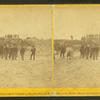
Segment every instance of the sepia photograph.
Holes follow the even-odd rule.
[[[52,50],[51,43],[52,45],[51,36],[51,14],[51,10],[49,6],[28,6],[22,5],[24,6],[17,5],[19,6],[14,5],[10,6],[8,5],[4,5],[6,6],[0,6],[0,88],[33,88],[40,87],[38,88],[45,87],[51,87],[52,70]]]
[[[57,6],[59,7],[55,7],[54,12],[54,28],[55,26],[54,33],[54,54],[55,76],[55,80],[56,82],[55,87],[66,88],[99,88],[100,86],[100,43],[100,6],[65,6],[61,7]]]

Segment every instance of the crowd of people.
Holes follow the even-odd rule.
[[[98,59],[99,55],[99,45],[95,44],[90,45],[92,44],[82,44],[80,48],[80,52],[81,58],[91,59],[96,60]]]
[[[73,54],[73,46],[72,45],[68,45],[66,46],[65,44],[61,46],[60,57],[63,58],[61,57],[65,58],[65,53],[66,55],[68,60],[72,58]]]
[[[26,49],[23,45],[22,47],[21,45],[20,50],[17,45],[13,44],[6,44],[4,45],[0,45],[0,55],[2,59],[11,60],[17,60],[18,56],[19,56],[18,53],[19,53],[22,60],[26,59],[25,58],[25,55]],[[32,46],[30,50],[31,54],[29,59],[31,60],[35,60],[36,56],[36,47],[34,46]]]
[[[66,56],[68,60],[72,58],[73,54],[73,49],[72,45],[66,45],[66,43],[65,43],[61,45],[58,46],[60,47],[55,48],[54,60],[56,57],[55,56],[60,54],[60,58],[65,58]]]
[[[59,58],[63,58],[67,57],[67,59],[71,59],[74,55],[72,55],[76,53],[74,52],[79,52],[80,52],[80,56],[83,60],[85,58],[86,59],[90,59],[97,60],[99,56],[99,45],[94,43],[89,44],[91,43],[82,43],[84,44],[80,44],[78,47],[78,49],[79,50],[75,51],[74,45],[73,44],[69,45],[64,44],[60,45],[59,49],[56,49],[55,51],[54,58],[55,60],[55,56],[58,55],[61,57]]]

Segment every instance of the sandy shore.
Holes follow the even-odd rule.
[[[28,58],[26,54],[24,62],[23,62],[19,56],[17,60],[9,60],[1,59],[0,57],[0,88],[9,87],[51,87],[51,81],[50,83],[51,79],[52,75],[51,76],[52,72],[51,57],[50,55],[46,56],[38,56],[38,54],[35,61],[33,60],[29,60],[29,55]]]
[[[92,60],[80,59],[79,55],[77,56],[75,56],[72,60],[68,61],[67,62],[67,58],[63,59],[61,58],[57,58],[55,64],[55,78],[56,82],[54,83],[56,83],[54,87],[68,87],[66,88],[70,87],[68,88],[75,87],[73,88],[77,87],[75,88],[84,87],[100,87],[100,56],[98,60]]]

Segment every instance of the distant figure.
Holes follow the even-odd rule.
[[[95,45],[95,47],[93,49],[93,60],[97,60],[99,55],[99,46]]]
[[[91,45],[90,50],[90,59],[94,59],[94,47],[95,46]]]
[[[99,46],[96,46],[95,49],[95,55],[96,57],[95,56],[96,60],[97,60],[99,56]]]
[[[14,46],[13,44],[12,51],[12,60],[16,60],[16,58],[17,60],[18,50],[17,46]]]
[[[12,45],[10,44],[8,49],[9,51],[9,59],[13,58],[12,57]]]
[[[90,51],[90,45],[88,43],[85,48],[85,53],[86,59],[89,59]]]
[[[67,60],[70,60],[73,56],[73,51],[72,47],[68,46],[66,49],[67,55]]]
[[[83,58],[85,57],[85,46],[83,45],[81,45],[80,50],[80,57]]]
[[[64,59],[66,51],[66,47],[64,43],[61,47],[60,56],[61,57],[63,57]]]
[[[3,50],[4,52],[4,48],[3,45],[0,45],[0,55],[3,60],[3,55],[4,57],[3,53],[4,54]]]
[[[31,59],[35,60],[36,52],[36,48],[33,46],[31,50],[31,53],[30,60],[33,60]]]
[[[8,58],[9,50],[8,49],[8,45],[5,45],[4,48],[4,56],[7,61]]]
[[[56,55],[58,54],[56,50],[54,50],[54,62],[56,59]]]
[[[21,59],[24,60],[25,48],[22,46],[20,50]]]
[[[15,46],[14,51],[14,60],[17,60],[18,54],[18,48],[19,47]]]

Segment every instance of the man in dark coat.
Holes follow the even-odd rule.
[[[63,57],[64,59],[66,51],[66,47],[64,43],[61,47],[60,56],[61,57]]]
[[[4,52],[4,48],[3,45],[0,45],[0,55],[3,60],[3,58],[4,54],[3,56]]]
[[[81,44],[80,51],[80,57],[83,58],[84,58],[85,54],[85,46]]]
[[[16,60],[17,58],[18,53],[18,49],[16,45],[13,45],[12,50],[12,60]]]
[[[90,56],[90,45],[88,43],[85,48],[85,54],[87,60]]]
[[[31,49],[31,53],[30,60],[33,60],[31,59],[35,60],[36,53],[36,49],[34,45]]]
[[[24,60],[25,48],[22,46],[20,50],[21,59]]]
[[[12,44],[10,44],[8,50],[9,48],[9,59],[13,58],[12,57]]]
[[[8,45],[5,45],[4,48],[4,56],[7,61],[8,58],[9,50],[8,49]]]

